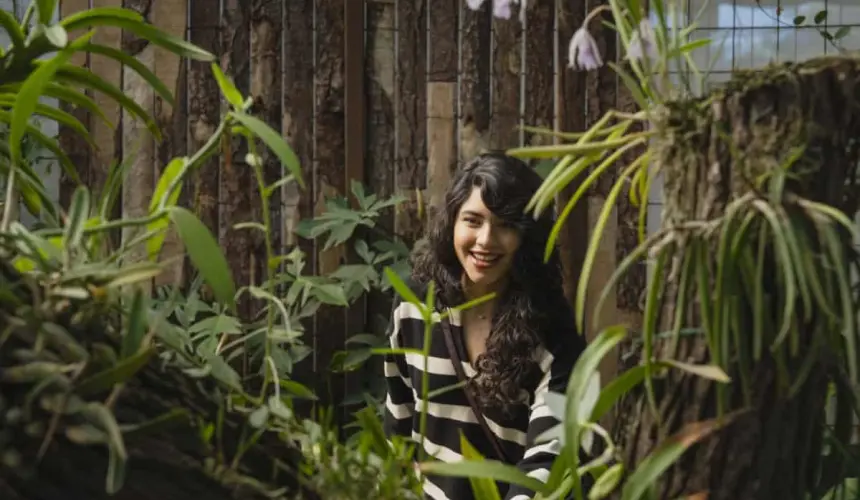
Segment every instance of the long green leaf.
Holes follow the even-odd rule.
[[[18,166],[22,161],[21,142],[29,124],[29,120],[38,103],[44,88],[59,70],[81,46],[85,44],[94,33],[90,32],[74,41],[74,42],[43,64],[39,65],[35,71],[29,75],[22,85],[13,108],[9,136],[9,145],[13,163]]]
[[[95,8],[83,10],[66,15],[62,19],[59,24],[64,27],[67,31],[72,31],[78,29],[84,29],[97,24],[101,19],[103,24],[104,20],[115,19],[122,19],[132,21],[143,22],[145,18],[139,13],[129,9],[118,7],[95,7]]]
[[[121,50],[115,48],[94,43],[90,43],[82,47],[81,51],[103,55],[119,62],[123,65],[130,68],[143,78],[163,100],[172,106],[175,106],[175,101],[173,95],[165,84],[145,65],[138,59],[127,54]]]
[[[25,47],[25,35],[20,25],[15,17],[9,12],[5,10],[0,10],[0,26],[5,30],[9,37],[15,50],[23,50]]]
[[[564,451],[572,469],[577,469],[579,462],[580,435],[581,427],[578,417],[580,413],[580,404],[584,401],[592,375],[596,372],[603,358],[625,338],[627,334],[623,328],[616,326],[604,330],[592,341],[581,355],[570,375],[566,393],[566,403],[564,424],[565,430],[565,440]],[[581,498],[578,476],[574,475],[574,486],[577,497]]]
[[[508,150],[508,155],[524,158],[542,159],[562,157],[566,155],[584,155],[602,152],[624,146],[631,141],[651,136],[654,133],[648,132],[641,132],[628,135],[622,139],[610,140],[599,142],[580,144],[568,144],[537,146],[531,146],[519,148],[515,148]]]
[[[653,370],[655,339],[660,308],[661,293],[663,289],[664,269],[667,263],[672,245],[665,245],[660,252],[653,269],[651,281],[648,286],[645,308],[643,318],[642,336],[643,340],[642,362],[645,369],[645,378],[646,398],[655,420],[660,422],[660,414],[658,410],[653,382]]]
[[[51,82],[44,88],[44,95],[47,97],[52,97],[62,101],[84,109],[94,115],[100,118],[111,130],[114,126],[102,109],[98,106],[94,100],[85,94],[77,91],[59,83]],[[0,87],[1,92],[3,87]]]
[[[241,111],[244,104],[244,100],[242,95],[231,80],[226,76],[217,63],[211,63],[211,70],[222,93],[229,103],[237,110]]]
[[[188,158],[182,157],[180,158],[175,158],[168,163],[158,181],[150,202],[149,213],[154,214],[159,210],[176,206],[178,199],[181,194],[181,182],[179,188],[173,191],[169,196],[165,198],[168,188],[184,169],[187,163]],[[148,255],[151,260],[157,259],[163,245],[166,235],[163,230],[167,228],[168,222],[166,214],[165,217],[155,220],[147,225],[148,230],[153,231],[159,231],[156,235],[147,240],[146,246]]]
[[[83,186],[78,186],[74,192],[66,223],[64,238],[64,248],[73,250],[77,248],[81,241],[84,225],[89,215],[90,207],[90,202],[89,191]]]
[[[233,117],[263,141],[275,154],[302,188],[306,188],[303,180],[301,167],[298,158],[290,146],[281,135],[264,122],[252,116],[239,112],[231,112],[231,115]]]
[[[136,288],[134,295],[129,311],[127,325],[121,343],[121,358],[126,359],[133,357],[141,348],[146,331],[146,313],[148,296],[145,296],[141,288]]]
[[[141,18],[127,15],[128,9],[113,9],[105,8],[104,10],[90,9],[85,16],[74,17],[71,21],[67,18],[62,24],[69,31],[86,26],[109,26],[121,28],[185,58],[206,62],[210,62],[215,59],[214,55],[193,44],[144,22]]]
[[[419,465],[420,470],[425,473],[464,478],[479,477],[492,479],[505,482],[509,484],[521,486],[540,492],[545,491],[545,485],[540,481],[527,475],[515,466],[495,461],[484,461],[465,460],[451,463],[443,462],[424,462]]]
[[[198,270],[201,276],[210,286],[216,299],[221,303],[227,305],[231,310],[236,311],[235,295],[236,287],[230,268],[218,243],[207,228],[193,213],[179,206],[174,206],[168,211],[191,261]]]
[[[844,243],[833,228],[826,224],[820,224],[819,228],[834,268],[842,311],[842,328],[845,341],[844,355],[847,360],[850,381],[858,381],[858,361],[857,340],[858,332],[856,322],[857,313],[848,282],[849,268],[844,255],[845,249],[851,243]]]
[[[469,479],[475,498],[483,500],[502,500],[496,483],[492,478],[484,476],[470,476]],[[461,451],[465,460],[480,461],[484,461],[484,457],[470,444],[461,431],[460,438]]]
[[[619,400],[633,388],[644,380],[645,374],[645,367],[640,365],[629,369],[620,374],[607,384],[601,391],[599,397],[592,410],[590,420],[597,423],[615,404]]]
[[[59,81],[71,84],[87,87],[100,92],[118,102],[124,110],[130,113],[142,121],[158,141],[161,139],[161,133],[155,121],[139,104],[129,97],[124,94],[119,88],[96,75],[90,71],[76,66],[66,64],[56,74]]]
[[[667,439],[642,461],[633,473],[628,477],[622,490],[622,500],[638,500],[645,497],[646,493],[662,474],[669,468],[693,445],[730,423],[746,410],[741,410],[725,416],[710,420],[688,424],[680,431]]]
[[[39,115],[57,122],[59,125],[67,127],[82,137],[90,146],[95,147],[95,144],[86,127],[76,118],[72,115],[58,108],[41,103],[37,103],[34,110],[34,114]],[[4,94],[0,94],[0,106],[9,107],[14,106],[16,99],[16,95]]]
[[[393,269],[386,267],[384,271],[390,282],[395,290],[404,300],[417,306],[422,309],[424,305],[411,289],[404,283]]]
[[[582,272],[578,281],[575,308],[576,306],[576,315],[579,331],[584,331],[585,302],[588,285],[602,234],[615,206],[616,201],[627,179],[635,169],[639,168],[638,162],[633,162],[622,172],[610,191],[595,225],[582,267]]]
[[[578,201],[587,191],[595,180],[601,175],[623,155],[628,150],[642,143],[638,141],[634,141],[620,148],[607,158],[591,172],[591,174],[583,181],[574,194],[567,203],[563,211],[558,217],[552,229],[545,248],[544,260],[548,261],[551,255],[561,231],[570,213]],[[642,163],[642,155],[632,164],[631,170],[638,170],[638,166]]]
[[[50,25],[53,19],[53,15],[56,9],[57,4],[57,0],[36,0],[36,3],[39,15],[39,22],[44,25]]]
[[[775,210],[762,200],[757,200],[752,203],[765,217],[771,227],[774,242],[778,255],[777,261],[783,272],[783,283],[785,287],[785,300],[783,311],[782,324],[776,337],[771,348],[777,348],[790,332],[795,306],[795,300],[797,296],[797,289],[796,274],[793,264],[785,230],[780,222],[779,217]]]
[[[75,388],[76,393],[84,396],[97,394],[112,388],[115,385],[127,381],[143,368],[149,361],[154,353],[154,349],[147,349],[140,352],[119,362],[115,365],[101,372],[97,373],[82,381]]]
[[[43,147],[53,153],[63,169],[65,174],[78,185],[82,182],[78,174],[77,169],[71,160],[59,146],[56,140],[46,135],[37,127],[31,124],[27,124],[25,132]],[[0,110],[0,120],[11,124],[12,114],[6,111]],[[42,184],[35,172],[27,164],[24,166],[41,187]]]

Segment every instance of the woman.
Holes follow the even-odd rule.
[[[462,461],[460,433],[485,457],[514,464],[532,476],[544,480],[559,449],[558,441],[535,442],[535,438],[558,423],[543,401],[547,391],[564,392],[571,370],[585,343],[574,327],[572,312],[562,292],[561,271],[555,251],[549,263],[543,262],[544,248],[553,223],[549,214],[536,219],[523,210],[540,185],[542,179],[522,161],[500,154],[483,154],[457,172],[424,245],[413,253],[412,290],[423,299],[430,281],[436,283],[436,308],[441,311],[493,293],[495,298],[460,312],[452,310],[450,319],[433,325],[428,365],[429,393],[468,379],[464,386],[434,394],[428,403],[424,448],[427,454],[445,462]],[[386,356],[385,373],[387,383],[386,432],[409,437],[420,443],[420,416],[423,406],[421,393],[424,356],[410,353]],[[418,308],[396,299],[389,333],[392,348],[423,349],[424,327]],[[429,475],[423,492],[431,499],[467,500],[474,497],[468,480]],[[530,499],[535,493],[522,487],[498,483],[507,500]]]

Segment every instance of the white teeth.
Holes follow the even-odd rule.
[[[480,255],[472,253],[471,255],[477,260],[483,262],[489,263],[494,262],[499,259],[499,256],[494,256]]]

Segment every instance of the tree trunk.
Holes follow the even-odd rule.
[[[860,62],[848,59],[830,59],[737,74],[728,87],[702,100],[668,104],[666,112],[656,122],[656,160],[665,176],[665,205],[662,227],[673,239],[666,244],[673,247],[663,278],[663,300],[655,332],[670,331],[679,297],[680,256],[696,251],[711,263],[706,289],[716,286],[714,267],[719,233],[697,243],[705,248],[691,248],[695,241],[678,228],[721,219],[730,203],[756,190],[752,184],[764,174],[783,168],[800,147],[806,147],[790,170],[799,177],[786,181],[785,209],[793,218],[792,195],[824,203],[843,211],[850,219],[856,213],[858,200],[855,173],[860,150],[855,139],[860,132],[856,111],[845,103],[856,103]],[[842,333],[827,325],[821,312],[814,308],[810,320],[803,319],[798,305],[798,345],[790,347],[783,344],[773,353],[767,340],[762,356],[743,373],[744,354],[734,347],[720,364],[733,380],[727,387],[726,412],[743,409],[739,417],[698,443],[660,479],[656,498],[673,499],[706,492],[708,500],[805,498],[813,482],[823,471],[821,460],[828,378],[840,378],[833,373],[845,369],[833,360],[845,354],[837,350],[819,355],[815,331],[839,338]],[[633,418],[620,422],[628,472],[657,446],[687,424],[715,417],[718,385],[677,369],[653,382],[661,426],[650,409],[644,391],[629,400],[625,413]],[[715,363],[715,356],[701,333],[682,338],[675,352],[670,341],[657,342],[653,357],[699,364]],[[729,335],[729,328],[742,334],[732,340],[733,346],[752,344],[752,304],[737,290],[735,312],[715,335]],[[687,290],[684,328],[703,326],[696,288]],[[773,299],[785,290],[770,271],[764,271],[762,287]],[[779,325],[782,310],[776,310],[766,320]],[[800,380],[793,395],[786,388],[786,376],[789,385]],[[767,184],[761,186],[760,199],[768,200]],[[742,245],[757,245],[757,235]],[[807,378],[799,378],[803,368],[809,369]],[[852,243],[841,234],[846,250]]]

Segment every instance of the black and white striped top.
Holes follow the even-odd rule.
[[[544,402],[543,395],[550,391],[564,393],[570,373],[583,345],[579,339],[574,339],[562,349],[542,348],[535,355],[543,374],[541,380],[528,389],[530,400],[507,414],[484,412],[488,427],[498,437],[507,457],[520,457],[516,465],[530,476],[546,482],[553,460],[560,450],[559,441],[535,443],[535,438],[558,423]],[[462,387],[433,396],[427,404],[427,420],[424,447],[427,455],[446,462],[455,462],[463,460],[460,450],[460,432],[485,458],[501,460],[481,428]],[[420,353],[386,355],[384,369],[388,389],[385,417],[386,432],[408,437],[420,443],[419,418],[425,402],[420,398],[424,359]],[[389,327],[390,343],[393,348],[423,349],[424,324],[418,307],[397,298]],[[434,324],[432,331],[428,369],[429,393],[457,384],[458,379],[446,345],[440,324]],[[425,497],[435,500],[470,500],[474,498],[468,479],[428,475],[424,487]],[[450,311],[449,322],[461,360],[468,360],[462,334],[460,315],[455,311]],[[527,500],[535,494],[530,490],[519,486],[497,483],[505,500]],[[563,336],[559,332],[551,337],[577,336],[571,322]],[[468,361],[463,361],[464,372],[470,377],[477,373]]]

